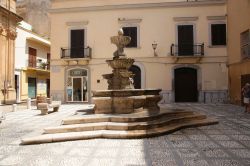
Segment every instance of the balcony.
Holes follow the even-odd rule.
[[[204,43],[200,44],[186,44],[178,45],[172,44],[171,47],[171,56],[185,56],[183,57],[192,56],[204,56]]]
[[[199,62],[204,55],[204,43],[200,43],[202,44],[184,44],[178,45],[172,44],[170,50],[171,50],[170,52],[171,56],[175,58],[175,62],[176,64],[179,60],[180,59],[188,58],[191,59],[195,59],[195,63]]]
[[[36,61],[28,60],[27,64],[28,62],[28,68],[30,69],[37,70],[35,69],[40,70],[46,70],[46,71],[50,70],[50,62],[49,61],[45,62],[44,62],[39,59]]]
[[[89,59],[91,58],[92,50],[90,47],[85,47],[87,48],[61,48],[61,59],[78,59],[89,58]]]

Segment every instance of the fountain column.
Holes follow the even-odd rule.
[[[130,43],[131,39],[129,36],[123,36],[123,31],[124,30],[120,29],[117,36],[111,37],[111,43],[117,45],[117,50],[113,54],[113,59],[106,61],[109,66],[113,69],[112,73],[103,75],[104,78],[107,79],[108,85],[108,90],[97,91],[93,91],[93,102],[95,105],[95,114],[101,113],[124,114],[133,113],[137,111],[148,109],[152,111],[153,110],[160,110],[157,104],[161,99],[159,94],[161,90],[159,89],[150,90],[140,89],[133,89],[130,79],[134,77],[133,73],[128,70],[134,64],[134,59],[130,58],[127,58],[124,52],[124,47]]]

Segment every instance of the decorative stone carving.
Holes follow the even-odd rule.
[[[127,36],[123,36],[124,34],[123,30],[121,28],[118,32],[118,36],[115,36],[111,37],[111,43],[116,45],[117,46],[117,50],[113,53],[114,57],[114,59],[119,58],[121,56],[126,56],[124,52],[124,47],[130,43],[131,39],[131,37]]]
[[[117,46],[117,50],[113,53],[114,57],[113,60],[107,60],[108,65],[113,68],[113,73],[111,74],[107,74],[103,75],[104,78],[108,80],[108,89],[130,89],[132,88],[130,79],[134,76],[134,74],[128,70],[133,64],[135,59],[127,58],[125,53],[124,52],[124,47],[128,44],[130,43],[131,39],[129,36],[123,36],[123,31],[121,28],[118,32],[118,36],[115,36],[111,37],[111,43],[115,44]]]
[[[11,40],[15,40],[17,36],[17,32],[13,30],[7,30],[7,38],[8,36]]]

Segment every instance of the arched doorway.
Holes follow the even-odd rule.
[[[66,87],[67,102],[87,102],[88,100],[88,70],[81,68],[75,68],[68,70],[67,75],[67,89]]]
[[[129,70],[130,71],[134,73],[135,75],[133,79],[134,81],[134,88],[137,89],[141,89],[141,70],[138,66],[134,65],[132,65]]]
[[[198,101],[198,97],[197,78],[197,70],[192,68],[184,67],[182,68],[178,68],[174,70],[175,80],[174,79],[175,93],[175,102],[196,102]]]

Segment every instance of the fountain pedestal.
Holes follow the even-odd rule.
[[[128,58],[124,52],[124,47],[130,42],[131,38],[127,36],[123,36],[122,30],[118,31],[118,36],[111,37],[111,42],[117,46],[117,50],[114,52],[114,56],[112,60],[106,60],[107,64],[113,69],[111,74],[104,74],[103,77],[107,79],[108,85],[108,90],[97,91],[93,91],[93,97],[92,99],[95,106],[94,110],[95,114],[128,114],[136,112],[142,110],[146,109],[151,111],[155,110],[159,110],[157,103],[161,100],[161,96],[159,94],[161,90],[159,89],[143,89],[141,90],[137,89],[133,89],[133,84],[132,86],[131,80],[134,76],[134,74],[128,70],[134,64],[134,59]]]

